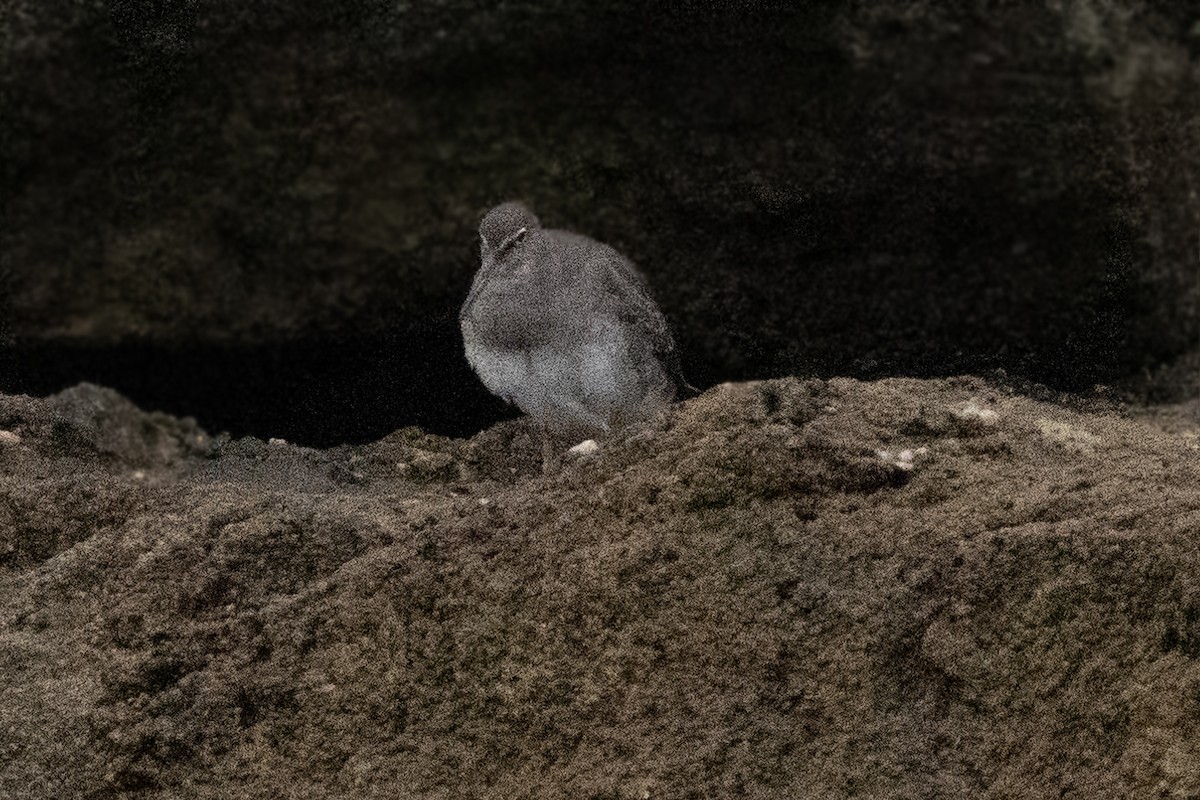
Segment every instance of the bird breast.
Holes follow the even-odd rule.
[[[621,411],[637,403],[643,393],[620,326],[601,320],[590,326],[584,336],[565,337],[532,348],[510,349],[490,345],[479,337],[471,320],[465,319],[462,326],[467,359],[487,388],[545,425],[606,431]]]

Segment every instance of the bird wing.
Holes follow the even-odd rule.
[[[678,388],[694,390],[683,375],[675,342],[667,321],[652,297],[644,280],[633,265],[616,251],[604,245],[598,245],[589,256],[589,271],[603,289],[608,308],[622,323],[638,331]]]

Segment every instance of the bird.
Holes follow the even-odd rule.
[[[466,359],[487,388],[531,418],[542,437],[543,472],[552,473],[558,467],[557,448],[568,440],[599,438],[654,422],[682,390],[697,391],[684,379],[673,334],[640,273],[629,260],[611,247],[575,232],[542,227],[539,218],[522,202],[504,202],[490,209],[479,224],[480,264],[459,315]]]

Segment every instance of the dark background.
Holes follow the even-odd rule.
[[[1190,3],[1093,2],[631,3],[350,2],[81,2],[17,0],[0,24],[0,390],[45,394],[85,379],[115,387],[144,406],[196,417],[207,428],[315,444],[370,440],[408,423],[456,436],[475,432],[509,412],[480,385],[463,360],[455,315],[475,269],[477,219],[496,201],[524,198],[550,226],[571,228],[615,245],[641,266],[677,332],[688,374],[696,384],[784,375],[928,376],[995,371],[1073,393],[1111,384],[1142,400],[1171,400],[1191,392],[1200,344],[1200,12]]]

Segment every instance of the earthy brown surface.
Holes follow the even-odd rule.
[[[651,440],[615,446],[548,479],[536,474],[537,450],[519,421],[459,442],[406,429],[368,446],[321,451],[253,440],[229,441],[169,417],[142,413],[113,392],[84,385],[47,400],[0,397],[0,742],[0,797],[426,797],[904,797],[1200,797],[1200,444],[1194,406],[1173,409],[1166,423],[1125,418],[1111,408],[1039,403],[976,380],[784,381],[719,386],[677,409],[669,428]],[[913,469],[896,465],[907,448]]]

